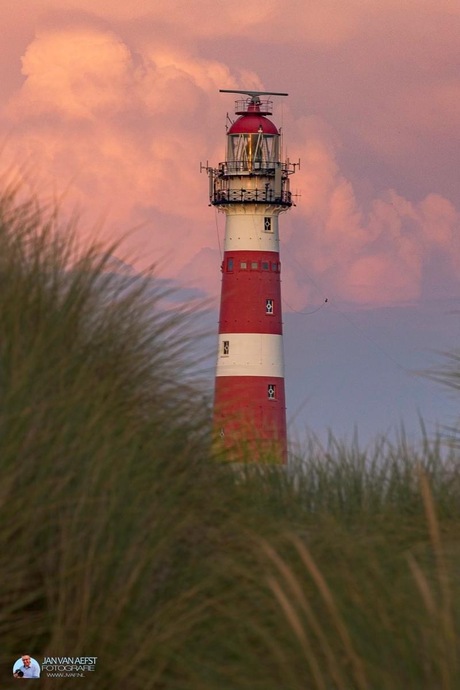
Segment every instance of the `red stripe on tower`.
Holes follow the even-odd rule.
[[[225,242],[219,327],[219,345],[216,375],[214,410],[215,427],[225,447],[233,449],[232,457],[239,459],[249,446],[256,460],[267,452],[275,452],[281,462],[287,462],[287,443],[280,273],[278,220],[280,213],[292,207],[292,198],[289,189],[289,175],[295,172],[295,164],[281,161],[281,138],[279,130],[268,118],[272,110],[272,101],[259,99],[261,95],[288,95],[245,91],[229,92],[247,95],[245,99],[236,101],[236,112],[239,116],[227,132],[227,159],[216,168],[207,167],[210,183],[210,202],[226,215]]]

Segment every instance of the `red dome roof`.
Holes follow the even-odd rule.
[[[278,135],[279,133],[275,125],[266,117],[260,114],[253,112],[242,115],[234,122],[228,131],[228,135],[237,134],[257,133],[261,127],[264,134],[274,135]]]

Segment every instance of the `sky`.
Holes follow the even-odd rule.
[[[0,103],[1,169],[22,178],[26,187],[46,199],[58,199],[64,215],[78,209],[81,234],[122,242],[118,252],[138,269],[155,263],[159,275],[218,303],[224,216],[208,206],[208,182],[199,162],[216,165],[224,159],[226,114],[233,115],[234,98],[218,89],[252,89],[289,92],[288,98],[276,99],[273,121],[282,128],[286,155],[301,165],[291,182],[297,205],[281,217],[281,249],[287,365],[288,415],[322,433],[330,425],[345,433],[356,424],[367,434],[424,411],[433,422],[447,413],[442,396],[413,373],[429,366],[435,351],[457,347],[460,285],[460,5],[457,0],[292,0],[288,4],[277,1],[166,0],[22,0],[1,3]],[[347,374],[337,386],[337,371]],[[381,392],[390,381],[393,391]]]

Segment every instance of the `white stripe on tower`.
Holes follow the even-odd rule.
[[[252,209],[252,213],[247,207],[243,207],[243,212],[238,208],[232,208],[232,214],[228,213],[226,217],[225,242],[224,247],[225,251],[236,251],[240,250],[257,251],[270,251],[279,252],[278,216],[272,214],[271,209]],[[270,218],[271,222],[272,230],[268,232],[264,230],[265,224],[265,218]]]
[[[284,378],[283,343],[282,335],[259,333],[225,333],[219,335],[219,352],[217,364],[216,376],[252,376]]]

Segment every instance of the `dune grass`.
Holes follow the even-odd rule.
[[[326,448],[313,439],[289,467],[242,465],[235,467],[213,456],[209,424],[209,405],[188,354],[196,337],[197,312],[187,308],[167,309],[167,297],[151,272],[129,279],[112,273],[112,247],[80,247],[72,227],[59,228],[55,212],[46,214],[34,201],[20,201],[14,188],[7,188],[0,201],[0,643],[7,682],[13,661],[25,651],[35,656],[98,656],[96,671],[80,680],[42,676],[42,687],[57,689],[78,681],[83,687],[176,690],[450,690],[460,687],[459,667],[460,476],[456,446],[446,451],[438,438],[431,441],[424,435],[417,450],[402,437],[394,445],[382,438],[366,449],[331,438]]]

